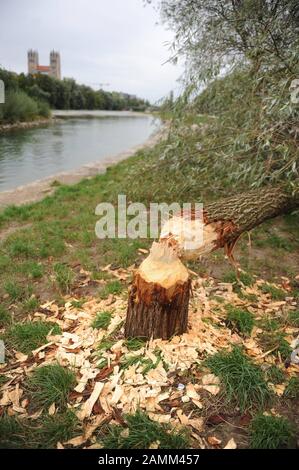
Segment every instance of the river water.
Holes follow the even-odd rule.
[[[0,191],[14,188],[61,172],[74,170],[82,166],[128,150],[132,147],[144,143],[157,128],[159,124],[152,116],[125,112],[85,111],[55,112],[59,118],[55,123],[38,128],[10,131],[0,135]]]

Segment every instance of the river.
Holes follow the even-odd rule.
[[[98,161],[125,151],[146,141],[157,128],[159,124],[152,116],[138,113],[105,111],[58,111],[53,113],[58,119],[54,123],[37,128],[10,131],[0,135],[0,191],[11,189],[62,172],[74,170],[84,165]]]

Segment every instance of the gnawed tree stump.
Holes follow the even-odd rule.
[[[125,336],[130,337],[159,338],[168,339],[174,335],[180,335],[187,331],[188,313],[188,308],[191,284],[188,271],[177,256],[175,252],[171,247],[164,243],[154,243],[151,249],[150,254],[143,262],[135,274],[129,296],[125,329]]]

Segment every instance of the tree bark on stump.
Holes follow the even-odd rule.
[[[188,315],[188,309],[191,283],[187,269],[185,267],[177,257],[172,248],[162,243],[154,243],[151,250],[149,257],[142,263],[134,277],[129,297],[125,327],[125,337],[130,337],[159,338],[168,339],[174,335],[180,335],[187,331]]]

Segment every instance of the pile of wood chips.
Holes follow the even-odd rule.
[[[34,320],[44,320],[59,325],[63,334],[54,336],[50,332],[46,343],[28,355],[14,350],[14,359],[0,366],[0,372],[9,379],[2,388],[0,406],[10,415],[34,420],[41,416],[43,409],[30,414],[30,402],[23,388],[25,381],[36,367],[57,363],[76,371],[77,383],[69,398],[68,408],[73,409],[84,425],[84,434],[65,443],[59,443],[58,447],[71,446],[96,447],[92,434],[104,423],[120,423],[119,416],[141,409],[147,412],[151,419],[161,423],[169,423],[174,426],[188,426],[199,447],[220,445],[201,438],[205,426],[204,411],[207,393],[212,397],[220,393],[219,378],[208,372],[197,372],[195,383],[180,383],[180,377],[184,371],[197,370],[203,359],[223,349],[230,349],[233,344],[243,345],[248,355],[258,363],[274,364],[277,360],[272,351],[263,351],[256,340],[261,330],[255,326],[250,338],[245,339],[225,325],[225,303],[247,308],[257,319],[270,315],[274,318],[285,310],[296,309],[293,297],[288,297],[287,284],[285,279],[286,301],[272,301],[269,295],[263,294],[259,288],[264,281],[258,279],[252,287],[242,287],[244,294],[255,294],[258,300],[253,303],[238,297],[230,283],[218,283],[212,278],[203,279],[193,276],[193,295],[190,307],[188,332],[169,341],[157,339],[148,342],[137,351],[129,351],[122,333],[122,326],[126,316],[127,294],[111,295],[106,299],[90,298],[79,309],[73,306],[76,298],[66,297],[64,306],[60,307],[52,301],[43,304],[32,316]],[[112,312],[112,318],[108,330],[91,328],[91,324],[97,313],[103,311]],[[140,361],[127,367],[123,367],[124,358],[140,356],[153,366],[146,369]],[[99,343],[108,336],[116,339],[110,350],[98,350]],[[285,327],[286,339],[292,344],[299,329]],[[112,274],[123,281],[130,273],[124,270],[120,272],[113,270]],[[286,370],[289,377],[299,372],[299,365],[292,365]],[[285,385],[273,385],[273,389],[278,396],[283,394]],[[232,438],[228,443],[223,443],[224,448],[236,448],[235,442]],[[188,415],[182,411],[182,405],[190,403]],[[46,411],[52,416],[56,413],[55,404]],[[90,273],[84,272],[87,280]]]

